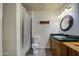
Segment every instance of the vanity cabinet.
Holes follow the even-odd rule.
[[[79,56],[79,52],[76,51],[68,46],[64,44],[62,43],[64,42],[61,42],[55,39],[51,39],[50,42],[51,52],[52,56]]]
[[[51,53],[53,56],[58,56],[62,55],[63,56],[67,55],[66,50],[68,48],[64,47],[66,46],[64,45],[60,42],[56,40],[53,39],[51,40],[50,41]]]
[[[59,42],[55,40],[54,41],[54,55],[57,56],[55,55],[59,56],[60,54],[60,42]]]
[[[79,53],[76,51],[72,49],[69,49],[69,56],[79,56]]]
[[[68,47],[61,43],[60,47],[61,45],[60,50],[60,55],[63,56],[68,56],[68,50],[67,52],[68,48]]]
[[[51,54],[54,55],[59,55],[61,54],[57,52],[60,52],[59,49],[59,43],[57,42],[54,41],[56,40],[51,40],[51,45],[50,43],[51,49]]]

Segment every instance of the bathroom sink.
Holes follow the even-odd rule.
[[[61,38],[66,38],[66,36],[54,36],[52,37]]]
[[[52,34],[50,37],[60,41],[67,42],[74,42],[79,41],[79,36],[70,35],[64,34]]]
[[[57,38],[61,39],[62,38],[66,38],[67,36],[68,35],[60,34],[50,34],[50,38]]]
[[[75,42],[79,41],[79,39],[73,38],[66,38],[68,37],[62,38],[64,37],[60,38],[56,38],[55,36],[56,40],[58,40],[64,42]]]

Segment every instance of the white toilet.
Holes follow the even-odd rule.
[[[40,36],[33,36],[32,40],[34,41],[32,43],[33,55],[38,56],[39,54],[39,48],[38,50],[39,46],[39,42]]]

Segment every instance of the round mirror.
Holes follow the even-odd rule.
[[[71,28],[73,24],[73,20],[72,16],[68,15],[66,16],[61,20],[60,25],[61,30],[66,31],[67,31]]]

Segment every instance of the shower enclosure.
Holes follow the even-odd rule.
[[[31,19],[29,15],[24,7],[22,7],[22,14],[21,27],[21,36],[22,42],[21,40],[22,46],[21,45],[22,48],[22,54],[26,54],[29,50],[31,47]]]

